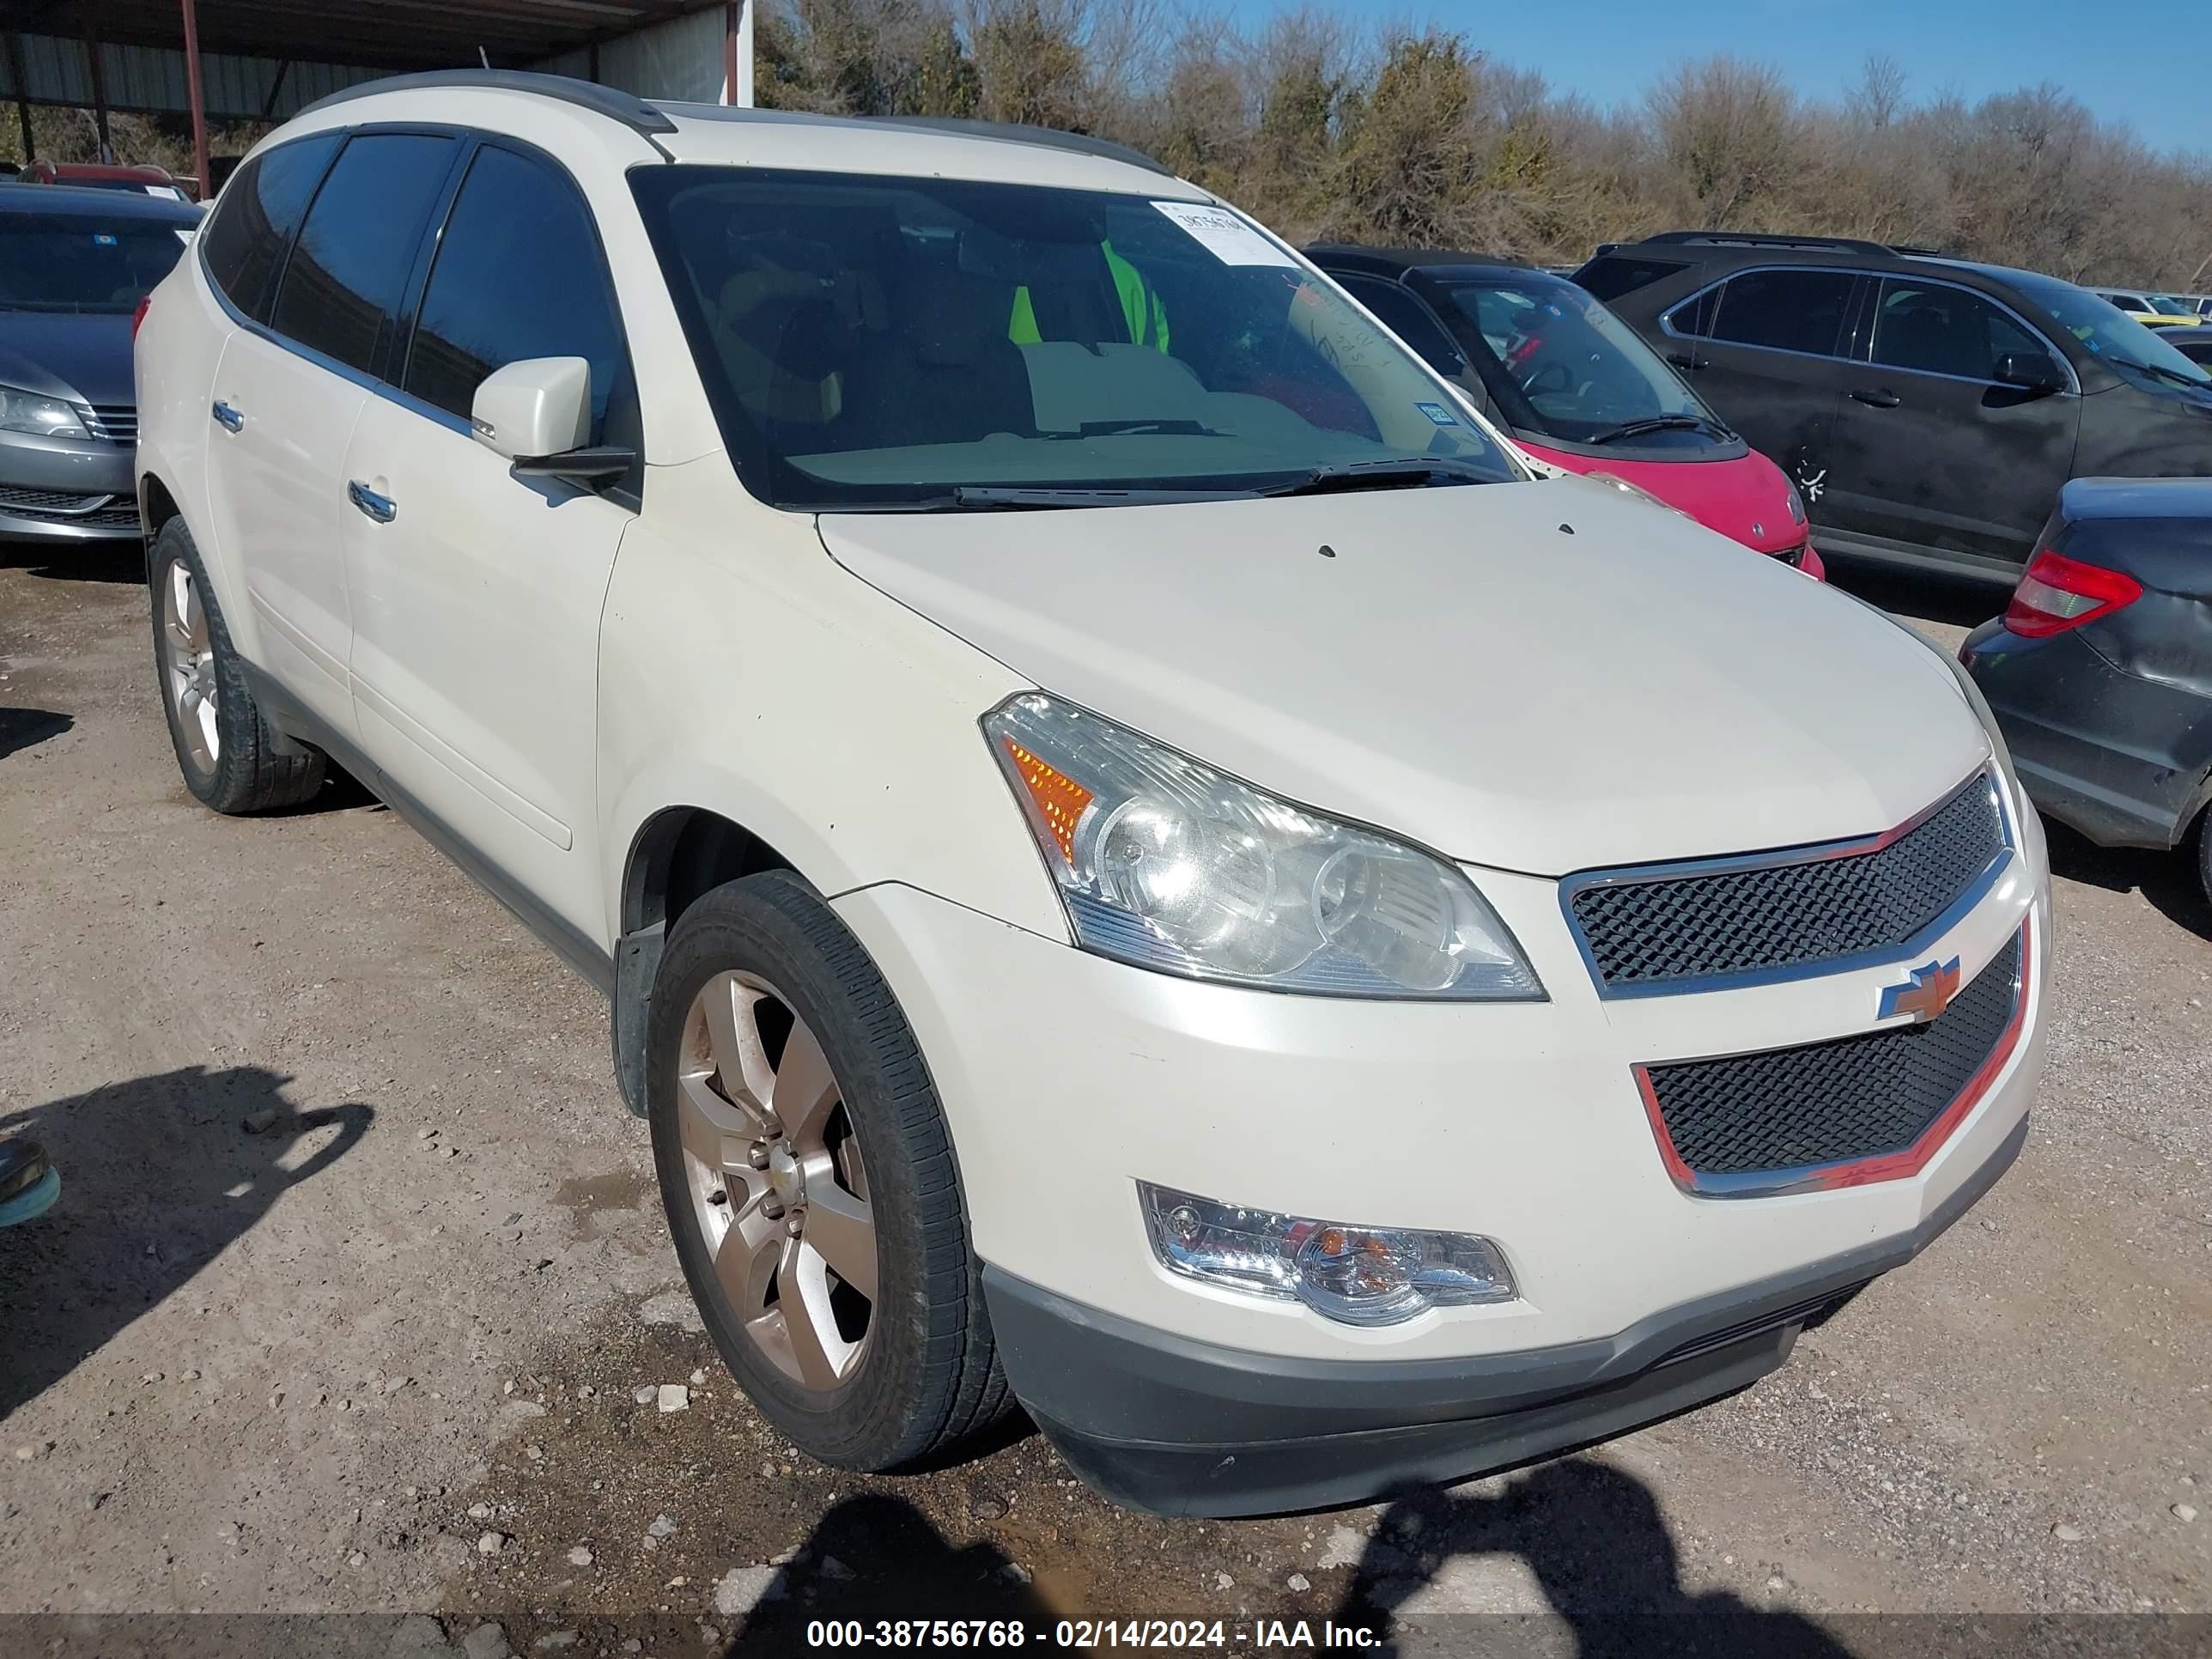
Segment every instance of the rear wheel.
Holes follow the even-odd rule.
[[[2209,807],[2199,817],[2196,839],[2197,872],[2208,903],[2212,903],[2212,807]]]
[[[157,671],[173,744],[184,781],[195,798],[218,811],[238,815],[295,805],[313,797],[323,781],[325,761],[320,752],[279,736],[266,722],[250,691],[199,553],[181,518],[172,518],[155,541],[151,562],[152,617]]]
[[[843,1468],[882,1472],[940,1456],[1004,1413],[1011,1399],[995,1355],[948,1131],[912,1033],[868,955],[810,887],[787,872],[768,872],[716,888],[685,911],[672,933],[654,988],[650,1037],[649,1115],[661,1192],[682,1266],[708,1332],[745,1391],[781,1431],[817,1459]]]

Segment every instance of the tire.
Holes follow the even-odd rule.
[[[154,543],[149,563],[152,621],[157,678],[176,757],[188,790],[204,805],[225,814],[246,814],[298,805],[312,798],[322,786],[326,765],[322,752],[275,732],[252,696],[201,556],[182,519],[176,516],[163,525]]]
[[[708,1331],[739,1383],[775,1426],[811,1455],[836,1468],[880,1474],[941,1461],[1006,1413],[1012,1401],[994,1344],[951,1139],[927,1068],[891,993],[860,945],[807,884],[787,872],[771,870],[714,889],[685,910],[672,930],[654,984],[648,1030],[648,1116],[662,1195],[679,1261]],[[867,1215],[872,1269],[856,1249],[854,1214]]]
[[[2198,878],[2208,904],[2212,904],[2212,806],[2199,816],[2196,837],[2196,858]]]

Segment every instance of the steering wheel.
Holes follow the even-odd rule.
[[[1533,395],[1545,392],[1571,393],[1577,388],[1572,372],[1564,363],[1555,360],[1540,365],[1521,382],[1523,394]],[[1542,384],[1549,375],[1556,378],[1555,383],[1548,386]]]

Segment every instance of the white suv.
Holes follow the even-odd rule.
[[[2048,908],[2040,834],[1986,720],[1942,658],[1868,609],[1600,483],[1534,479],[1440,381],[1280,240],[1133,154],[1050,132],[650,105],[577,82],[487,73],[371,84],[314,106],[258,146],[144,318],[137,348],[155,644],[176,752],[192,793],[225,812],[303,800],[331,757],[393,805],[608,992],[620,1089],[648,1121],[677,1252],[714,1340],[767,1416],[823,1460],[878,1471],[941,1455],[1018,1400],[1085,1477],[1128,1503],[1227,1514],[1347,1502],[1599,1438],[1744,1386],[1781,1362],[1800,1328],[1954,1222],[2015,1155],[2039,1069]]]

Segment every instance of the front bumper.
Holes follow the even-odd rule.
[[[1222,1516],[1283,1512],[1364,1502],[1408,1486],[1463,1480],[1616,1436],[1743,1389],[1782,1364],[1802,1327],[1832,1310],[1874,1277],[1908,1261],[1975,1202],[2012,1164],[2027,1136],[2026,1121],[1912,1232],[1651,1316],[1610,1338],[1467,1360],[1286,1361],[1170,1336],[1081,1305],[989,1267],[984,1279],[994,1331],[1014,1392],[1072,1467],[1117,1502],[1158,1513]]]
[[[0,537],[83,541],[136,540],[142,535],[136,489],[134,447],[97,439],[65,441],[0,431]]]
[[[1961,647],[1960,657],[1999,720],[2021,783],[2039,808],[2100,845],[2170,848],[2180,842],[2203,802],[2203,783],[2212,763],[2212,700],[2185,688],[2126,673],[2098,651],[2086,628],[2033,640],[2013,634],[1996,618],[1973,630]]]

